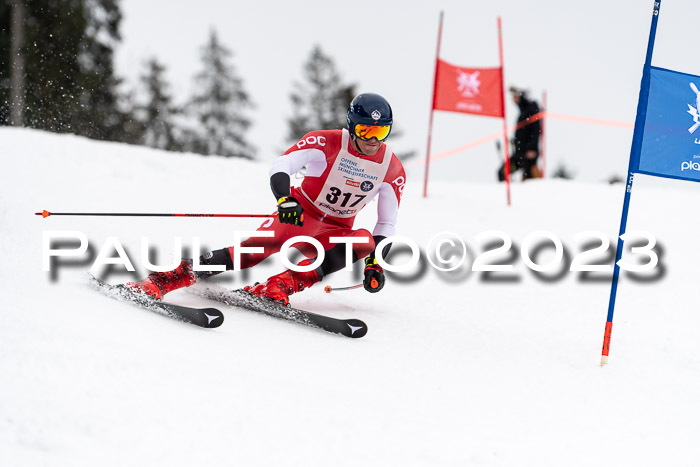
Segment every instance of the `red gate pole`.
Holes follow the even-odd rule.
[[[508,135],[506,113],[505,94],[504,63],[503,52],[502,35],[501,18],[498,16],[498,28],[499,50],[499,54],[502,85],[502,107],[503,121],[504,143],[504,164],[507,192],[507,205],[511,206],[510,181],[510,165],[509,154]]]
[[[437,46],[433,90],[433,95],[430,112],[428,137],[427,141],[426,162],[425,168],[424,189],[423,197],[427,197],[427,190],[429,170],[431,142],[433,122],[433,116],[436,102],[438,74],[438,63],[440,55],[440,51],[442,31],[444,13],[441,10],[440,15]]]

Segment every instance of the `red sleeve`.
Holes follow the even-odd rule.
[[[308,133],[296,143],[289,148],[283,155],[286,155],[294,151],[310,149],[317,149],[323,152],[327,155],[335,153],[340,149],[341,141],[341,130],[326,130],[322,131],[313,131]]]
[[[392,159],[384,181],[393,188],[399,206],[406,182],[406,176],[404,168],[402,164],[395,154],[392,154]]]

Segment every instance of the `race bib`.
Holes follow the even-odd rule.
[[[342,218],[353,218],[370,201],[376,196],[387,172],[393,154],[389,146],[385,147],[383,160],[379,163],[352,156],[347,150],[349,139],[349,133],[344,130],[342,134],[342,142],[341,149],[317,198],[313,201],[315,206],[326,215]]]

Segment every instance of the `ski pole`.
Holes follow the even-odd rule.
[[[344,287],[332,287],[329,285],[324,288],[324,289],[326,293],[330,293],[333,291],[345,291],[355,289],[362,287],[363,287],[363,284],[352,285],[354,286]]]
[[[106,213],[102,212],[94,213],[78,213],[56,212],[51,212],[44,210],[42,212],[38,212],[34,215],[39,215],[45,218],[52,216],[122,216],[145,217],[234,217],[238,218],[242,217],[259,218],[266,218],[273,217],[276,215],[270,214],[221,214],[199,213],[190,214],[170,213]]]

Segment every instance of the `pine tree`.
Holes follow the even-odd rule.
[[[155,57],[149,60],[146,65],[147,69],[146,73],[142,75],[141,80],[145,87],[146,103],[138,108],[141,114],[144,131],[144,145],[151,147],[173,151],[179,151],[183,149],[178,137],[178,131],[175,122],[175,118],[181,111],[172,102],[172,98],[168,90],[168,84],[165,80],[165,66],[159,63]]]
[[[122,80],[116,76],[114,69],[114,50],[120,40],[119,27],[122,17],[117,0],[84,0],[85,4],[86,27],[80,48],[79,59],[81,76],[80,109],[74,130],[78,133],[92,138],[101,139],[134,142],[142,137],[138,127],[132,124],[133,118],[126,96],[121,94],[118,89]]]
[[[83,0],[58,0],[50,2],[35,0],[25,2],[25,46],[23,52],[25,56],[25,125],[54,132],[74,132],[74,125],[80,112],[81,70],[79,60],[80,49],[87,24]]]
[[[304,64],[304,83],[294,82],[294,90],[290,96],[293,108],[293,117],[288,120],[289,126],[288,140],[295,141],[310,131],[324,129],[337,129],[346,127],[346,110],[355,94],[355,84],[343,84],[339,73],[332,58],[324,54],[318,45],[313,48],[309,59]]]
[[[198,122],[198,127],[190,131],[185,149],[205,155],[216,155],[252,159],[255,149],[245,140],[245,133],[251,123],[243,111],[253,106],[244,88],[242,80],[238,77],[230,61],[232,54],[219,40],[216,31],[212,29],[208,43],[202,49],[201,57],[202,69],[195,75],[196,92],[189,106],[190,111]]]
[[[121,15],[117,0],[0,0],[0,124],[9,124],[9,112],[18,97],[10,98],[12,61],[9,54],[18,35],[10,29],[10,13],[15,1],[22,3],[23,45],[21,49],[24,72],[17,82],[21,82],[24,114],[23,121],[26,126],[57,132],[69,132],[94,138],[125,141],[138,139],[138,127],[130,124],[132,118],[117,89],[120,82],[113,69],[113,51],[119,40],[119,26]],[[124,132],[136,131],[136,135]]]
[[[22,0],[13,0],[11,5],[10,34],[11,40],[10,51],[10,58],[9,62],[10,66],[9,74],[10,78],[9,93],[11,105],[9,109],[10,116],[9,123],[14,126],[24,126],[25,90],[26,86],[25,59],[25,35],[24,26],[26,13],[26,9]]]
[[[12,64],[11,49],[13,45],[13,35],[15,32],[12,27],[13,7],[11,0],[0,0],[0,125],[6,125],[10,124],[11,105],[15,104],[11,97],[11,74]]]

